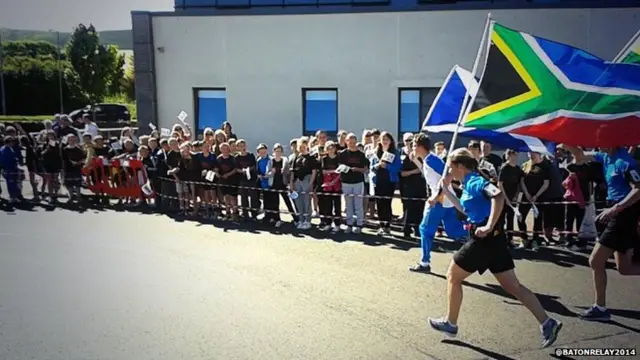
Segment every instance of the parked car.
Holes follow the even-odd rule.
[[[69,115],[72,121],[76,124],[80,122],[83,115],[85,114],[89,114],[92,120],[98,123],[117,124],[129,123],[131,119],[130,114],[126,105],[118,104],[97,104],[93,105],[89,105],[82,109],[78,109],[71,112]]]

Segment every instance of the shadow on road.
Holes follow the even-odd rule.
[[[514,358],[494,352],[459,340],[454,340],[446,339],[441,341],[442,343],[452,345],[469,349],[477,352],[490,359],[503,360],[516,360]]]
[[[617,309],[613,309],[609,308],[609,311],[613,316],[618,317],[625,318],[633,320],[640,320],[640,311],[638,310]],[[640,329],[636,328],[626,325],[614,320],[608,321],[602,321],[599,323],[613,325],[635,333],[640,333]],[[584,310],[588,309],[588,307],[582,306],[578,306],[577,308]]]

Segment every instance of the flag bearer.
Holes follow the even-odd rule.
[[[609,148],[591,155],[585,155],[581,149],[565,145],[559,146],[571,152],[577,162],[592,161],[601,163],[607,187],[607,207],[595,220],[606,223],[606,228],[599,238],[590,256],[589,263],[593,273],[595,292],[595,304],[581,315],[581,319],[595,321],[610,321],[611,315],[606,306],[606,288],[607,284],[606,263],[613,254],[618,271],[622,275],[640,275],[640,267],[632,262],[633,250],[635,244],[639,241],[637,228],[640,205],[638,201],[640,197],[640,176],[633,160],[623,148]]]
[[[548,347],[554,343],[563,324],[548,316],[536,296],[528,289],[519,283],[514,271],[515,266],[510,253],[505,232],[499,221],[504,202],[504,194],[486,178],[479,173],[477,160],[467,149],[457,149],[449,155],[449,174],[442,179],[443,194],[453,203],[456,208],[468,217],[470,240],[464,244],[454,256],[448,271],[448,309],[447,316],[442,318],[428,318],[431,327],[450,336],[456,336],[458,332],[457,322],[462,302],[462,282],[475,272],[483,273],[488,269],[504,289],[518,299],[539,320],[542,337],[542,347]],[[460,199],[448,188],[453,177],[463,183],[463,191]]]
[[[445,166],[445,162],[435,154],[431,153],[431,142],[429,137],[424,134],[419,134],[414,137],[413,147],[415,154],[415,163],[421,170],[432,195],[427,204],[419,229],[421,239],[422,255],[421,261],[409,268],[410,271],[426,273],[430,273],[430,253],[434,238],[440,224],[443,222],[447,235],[454,240],[462,240],[466,235],[462,222],[458,218],[456,210],[451,202],[443,197],[439,192],[438,187]]]

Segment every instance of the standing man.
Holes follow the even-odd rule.
[[[503,158],[493,153],[492,152],[492,148],[491,144],[485,141],[481,141],[482,157],[484,160],[492,164],[495,169],[498,173],[502,166]]]
[[[412,272],[430,273],[430,254],[434,238],[439,225],[443,222],[446,233],[449,238],[456,240],[464,239],[467,235],[462,223],[458,218],[458,214],[452,202],[445,198],[441,192],[439,186],[445,166],[445,161],[440,158],[431,152],[431,142],[429,137],[425,134],[419,134],[414,136],[413,145],[415,156],[415,164],[420,168],[432,195],[428,200],[419,229],[423,254],[421,260],[416,264],[408,269]]]

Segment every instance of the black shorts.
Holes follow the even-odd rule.
[[[638,212],[639,205],[635,203],[635,205],[625,210],[613,217],[606,223],[606,227],[598,240],[601,245],[605,247],[621,253],[625,253],[630,249],[635,248],[640,240],[640,236],[638,234]]]
[[[221,183],[220,182],[219,187],[223,196],[238,196],[238,184],[236,183]]]
[[[500,273],[514,269],[515,267],[508,245],[508,241],[505,232],[497,224],[495,232],[484,238],[479,238],[474,235],[475,227],[472,228],[469,235],[469,241],[462,246],[453,257],[454,263],[464,270],[470,273],[478,272],[479,274],[483,274],[487,270],[494,274]]]

